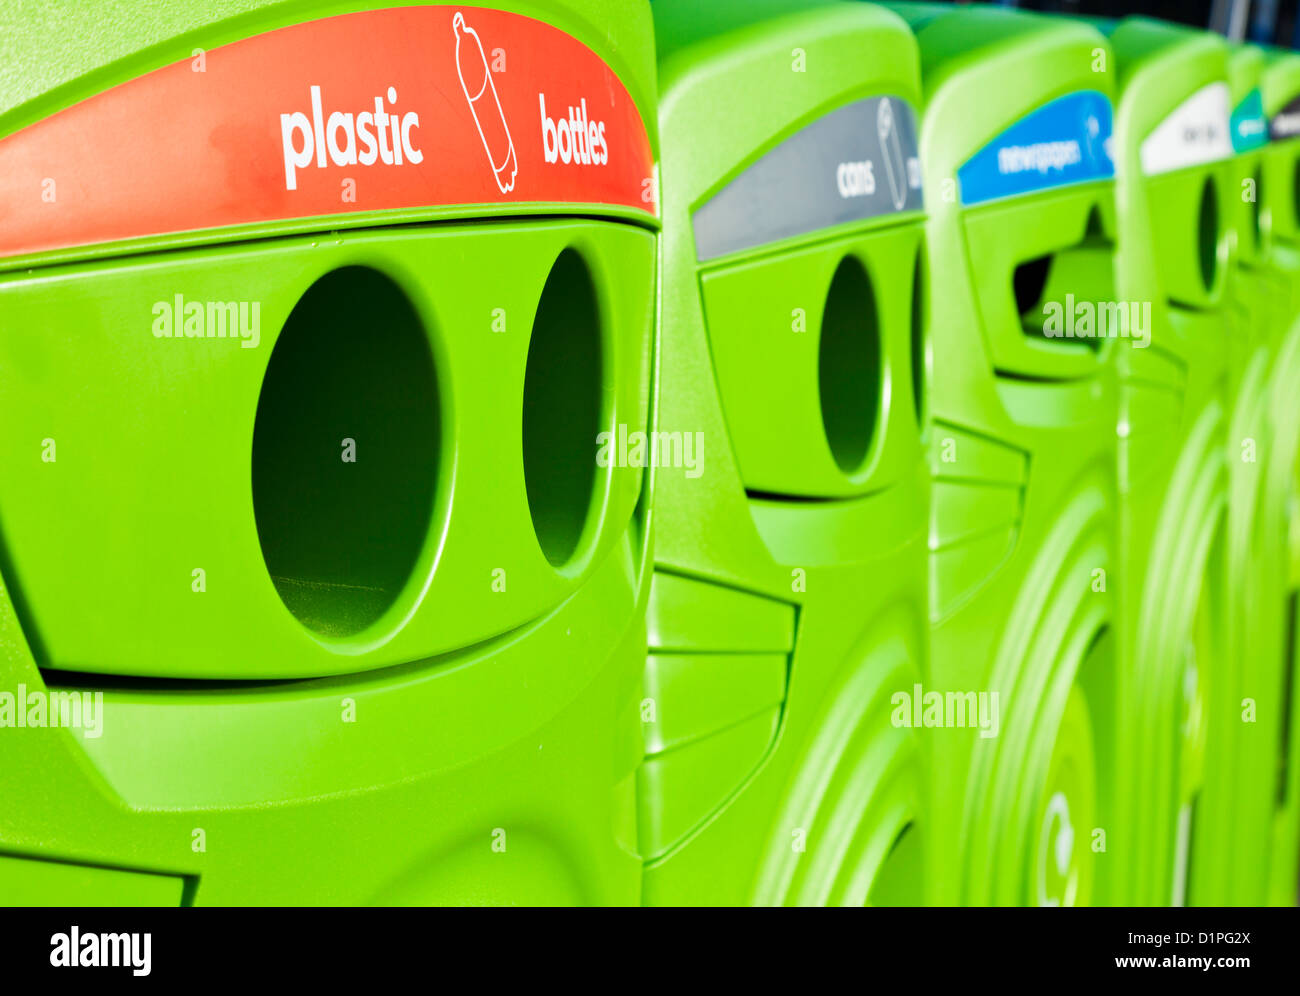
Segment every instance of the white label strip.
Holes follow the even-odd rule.
[[[1142,170],[1145,175],[1160,174],[1183,168],[1228,158],[1232,155],[1230,127],[1230,97],[1227,82],[1215,82],[1207,85],[1191,95],[1161,121],[1142,143],[1140,152]]]

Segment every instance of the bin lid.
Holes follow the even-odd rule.
[[[690,0],[658,0],[653,6],[659,62],[660,114],[666,214],[690,214],[676,228],[694,234],[696,256],[701,260],[853,223],[883,223],[923,208],[919,164],[916,160],[915,106],[919,95],[919,67],[911,34],[897,16],[878,6],[798,0],[728,0],[702,5]]]
[[[7,30],[0,84],[0,203],[0,268],[15,257],[61,259],[109,249],[117,253],[186,243],[446,217],[547,213],[605,214],[657,226],[653,46],[649,11],[631,0],[550,0],[546,17],[455,4],[362,9],[309,20],[263,0],[220,0],[212,4],[163,5],[157,18],[125,3],[110,5],[100,19],[115,23],[112,33],[69,29],[85,15],[76,2],[54,3]],[[537,4],[517,5],[535,15]]]
[[[1192,28],[1143,17],[1128,17],[1105,25],[1119,63],[1119,89],[1116,102],[1116,130],[1122,147],[1117,154],[1132,158],[1135,172],[1150,176],[1222,160],[1233,155],[1230,125],[1232,104],[1228,73],[1228,45],[1220,36]]]
[[[1228,80],[1231,114],[1230,122],[1232,147],[1235,154],[1247,153],[1266,145],[1269,137],[1267,118],[1265,114],[1260,86],[1265,64],[1265,53],[1258,45],[1238,44],[1231,48],[1228,58]]]
[[[1270,49],[1263,51],[1264,61],[1260,81],[1264,113],[1268,116],[1270,125],[1270,137],[1274,140],[1286,140],[1300,136],[1300,54],[1289,50]]]
[[[949,7],[902,3],[890,5],[913,25],[920,48],[925,99],[921,128],[921,146],[929,177],[957,177],[961,204],[970,205],[1071,184],[1112,178],[1114,171],[1110,148],[1112,79],[1109,48],[1095,28],[1080,21],[989,7]]]

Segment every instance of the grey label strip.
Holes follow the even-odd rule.
[[[867,98],[839,108],[814,121],[760,157],[693,213],[693,226],[698,259],[705,260],[841,224],[923,208],[915,113],[907,102],[894,96]]]
[[[1270,138],[1275,141],[1290,139],[1300,136],[1300,97],[1296,97],[1291,100],[1273,116],[1270,122]]]

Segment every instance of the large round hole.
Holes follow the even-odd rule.
[[[918,250],[914,268],[911,310],[911,369],[914,405],[918,425],[924,425],[926,397],[925,393],[928,367],[927,357],[924,256],[924,250]]]
[[[395,601],[416,564],[432,516],[440,437],[439,402],[430,345],[412,304],[392,280],[371,268],[351,266],[326,274],[302,296],[279,335],[266,372],[257,409],[253,440],[252,485],[256,525],[267,569],[285,605],[307,628],[327,636],[348,636],[374,623]]]
[[[819,350],[819,380],[821,409],[825,433],[833,456],[840,469],[846,473],[856,472],[865,460],[874,434],[880,395],[881,354],[877,310],[871,284],[863,265],[850,255],[842,260],[833,277],[823,312]]]
[[[523,401],[523,462],[528,502],[538,543],[549,562],[558,567],[571,560],[582,537],[592,503],[596,469],[597,439],[601,427],[602,391],[602,354],[598,300],[592,277],[582,258],[571,248],[561,253],[548,276],[536,313],[528,352]]]
[[[1292,212],[1297,225],[1300,225],[1300,158],[1297,159],[1293,165],[1293,191]]]
[[[1213,289],[1217,273],[1219,242],[1219,225],[1217,196],[1212,177],[1207,177],[1203,186],[1201,195],[1198,227],[1199,256],[1202,280],[1207,293]]]

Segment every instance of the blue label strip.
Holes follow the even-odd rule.
[[[1269,124],[1264,112],[1261,91],[1257,87],[1243,99],[1231,113],[1230,129],[1234,153],[1247,152],[1267,144],[1269,137]]]
[[[1112,149],[1112,109],[1109,99],[1099,91],[1078,91],[1054,100],[1017,121],[976,153],[957,171],[962,204],[970,205],[1016,196],[1065,185],[1115,177]]]

